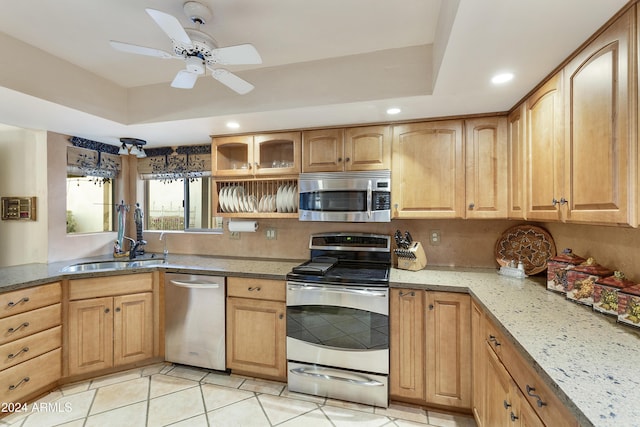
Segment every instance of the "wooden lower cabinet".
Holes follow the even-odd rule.
[[[154,301],[151,274],[121,276],[70,280],[70,296],[83,295],[82,299],[73,300],[68,303],[67,322],[67,376],[80,375],[151,359],[154,355]],[[112,292],[122,292],[116,282],[121,281],[133,283],[131,290],[148,291],[111,296]]]
[[[246,279],[230,277],[227,279],[226,332],[226,367],[237,372],[271,379],[286,380],[286,309],[284,297],[284,282],[269,280]]]
[[[469,347],[470,337],[470,297],[465,294],[404,289],[392,289],[390,298],[391,306],[390,314],[391,334],[390,375],[390,399],[461,409],[469,409],[471,402],[471,351]]]
[[[479,427],[494,427],[507,426],[524,427],[561,426],[574,427],[578,425],[574,417],[535,373],[504,335],[487,317],[479,306],[474,302],[472,306],[473,368],[473,414]]]

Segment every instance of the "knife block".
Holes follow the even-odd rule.
[[[397,268],[406,270],[415,271],[423,269],[427,264],[427,259],[423,248],[420,242],[413,242],[411,246],[407,249],[397,249],[394,251],[396,254],[398,259]]]

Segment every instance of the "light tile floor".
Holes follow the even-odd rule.
[[[275,426],[333,427],[354,426],[360,427],[399,426],[476,427],[473,418],[393,404],[388,408],[380,408],[289,392],[285,383],[267,381],[178,365],[163,363],[63,386],[53,391],[39,400],[27,406],[26,411],[12,414],[0,420],[0,426],[39,427],[57,426],[72,427],[136,427],[140,426],[209,427],[246,426],[250,427]]]

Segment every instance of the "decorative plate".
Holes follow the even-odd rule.
[[[496,259],[499,265],[503,266],[507,265],[513,259],[516,263],[522,261],[526,275],[533,275],[544,271],[547,267],[547,261],[552,257],[556,255],[556,249],[554,241],[551,235],[545,229],[536,226],[520,225],[507,229],[496,243],[495,248],[495,253]]]

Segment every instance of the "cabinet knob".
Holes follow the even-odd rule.
[[[434,305],[433,304],[429,304],[428,308],[430,309],[428,310],[433,310],[434,309]]]
[[[503,405],[506,411],[507,410],[512,406],[512,405],[505,400],[503,400]]]
[[[279,319],[283,319],[284,317],[283,313],[280,313],[279,315]]]
[[[336,160],[339,162],[342,162],[342,157],[340,157]]]
[[[558,204],[563,205],[568,203],[568,200],[563,197],[562,196],[560,200],[558,200],[554,198],[552,200],[552,205],[555,206]]]
[[[552,200],[552,204],[554,207],[560,202],[557,199],[553,198]]]
[[[510,414],[510,418],[512,422],[514,422],[519,419],[512,411]]]
[[[351,161],[350,160],[350,158],[348,157],[344,160],[347,162]]]
[[[469,210],[473,210],[475,206],[475,205],[473,202],[468,205]]]
[[[104,313],[107,313],[107,315],[110,311],[109,307],[108,309],[107,307],[104,311]]]
[[[118,306],[115,310],[116,312],[120,312],[121,310],[120,306],[119,308]]]

